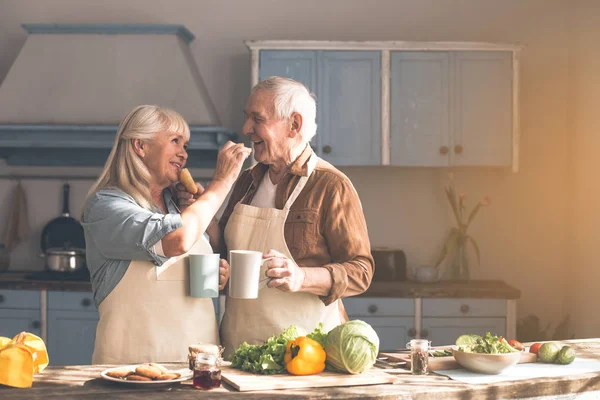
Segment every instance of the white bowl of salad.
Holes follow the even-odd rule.
[[[451,350],[455,359],[461,366],[470,371],[485,374],[499,374],[508,368],[517,364],[521,358],[521,352],[513,348],[503,338],[486,333],[486,336],[470,335],[464,335],[457,339],[457,345]]]

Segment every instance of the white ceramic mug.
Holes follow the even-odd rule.
[[[215,298],[219,296],[219,270],[220,254],[189,254],[190,280],[190,296],[200,298]]]
[[[244,299],[256,299],[258,296],[258,291],[266,286],[270,279],[265,276],[263,267],[265,262],[275,258],[273,257],[262,259],[263,252],[244,250],[231,250],[229,253],[230,275],[229,280],[229,288],[228,295],[233,298]]]

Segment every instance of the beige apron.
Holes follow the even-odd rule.
[[[228,296],[226,299],[225,310],[220,330],[222,343],[225,348],[225,358],[229,357],[241,343],[260,344],[271,336],[280,333],[292,324],[301,327],[309,332],[313,330],[319,322],[324,322],[324,328],[327,332],[341,323],[338,301],[325,306],[317,295],[302,292],[292,293],[266,287],[260,291],[257,299],[235,299]],[[265,253],[272,249],[276,250],[294,260],[285,241],[284,232],[285,223],[291,206],[305,186],[316,165],[318,157],[313,154],[308,163],[308,176],[301,178],[282,210],[271,208],[260,208],[244,204],[240,201],[235,207],[224,232],[226,245],[229,250],[253,250]],[[263,268],[260,275],[264,274]]]
[[[206,343],[219,344],[218,329],[212,300],[189,297],[189,270],[188,254],[171,258],[159,268],[147,261],[132,261],[122,279],[109,295],[102,301],[99,307],[100,320],[97,327],[95,346],[92,364],[128,364],[148,362],[183,362],[187,361],[188,345],[198,343]],[[197,254],[213,253],[211,246],[205,238],[201,237],[190,252]]]

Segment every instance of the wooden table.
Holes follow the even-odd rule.
[[[68,367],[50,367],[35,377],[33,387],[26,389],[18,389],[0,386],[0,398],[4,400],[23,399],[80,399],[93,398],[102,399],[109,398],[150,400],[162,398],[181,399],[279,399],[284,397],[294,399],[447,399],[487,399],[535,397],[587,392],[600,390],[600,373],[591,373],[579,375],[507,382],[481,385],[470,385],[451,380],[446,377],[433,374],[425,376],[414,376],[405,371],[394,370],[395,384],[366,386],[302,389],[280,391],[278,390],[240,393],[227,386],[206,392],[194,389],[190,381],[161,387],[135,387],[107,381],[100,378],[100,372],[109,366],[72,366]],[[600,339],[563,341],[575,346],[579,357],[600,359]],[[185,367],[180,364],[168,367]]]

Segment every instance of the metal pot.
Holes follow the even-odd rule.
[[[85,250],[77,249],[49,248],[42,256],[46,258],[46,268],[52,271],[70,272],[75,271],[85,266]]]

